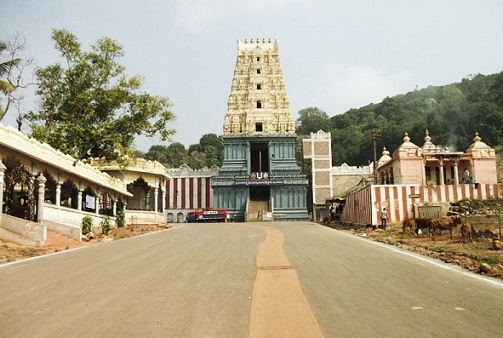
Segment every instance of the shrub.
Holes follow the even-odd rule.
[[[106,217],[100,222],[100,226],[101,230],[104,235],[108,235],[108,233],[112,230],[112,226],[111,226],[109,217]]]
[[[85,235],[89,234],[90,233],[92,229],[93,221],[92,217],[88,216],[85,216],[82,220],[81,226],[82,228],[82,234]]]
[[[117,212],[116,221],[117,227],[120,228],[120,227],[124,227],[125,223],[125,212],[121,210]]]

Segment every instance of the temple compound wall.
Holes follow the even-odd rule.
[[[167,183],[166,190],[167,191],[165,203],[165,217],[167,222],[181,223],[185,221],[188,213],[198,209],[213,207],[213,191],[211,187],[211,177],[218,175],[218,167],[214,166],[210,168],[193,169],[186,165],[183,165],[178,168],[168,168],[167,172],[171,178]]]
[[[224,160],[217,176],[211,179],[211,186],[213,190],[213,203],[215,207],[226,207],[231,220],[240,221],[307,220],[306,198],[307,180],[296,163],[295,156],[296,137],[294,120],[290,110],[290,102],[287,95],[278,50],[278,40],[238,41],[238,53],[223,128]]]

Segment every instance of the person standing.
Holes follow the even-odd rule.
[[[387,216],[386,208],[383,208],[381,215],[381,226],[383,230],[386,230]]]

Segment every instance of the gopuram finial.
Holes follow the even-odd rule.
[[[478,142],[481,141],[481,137],[480,139],[479,134],[477,131],[475,134],[475,136],[473,140],[474,142]]]
[[[410,139],[407,132],[404,133],[404,137],[403,139],[404,143],[407,142],[411,141],[410,140]]]

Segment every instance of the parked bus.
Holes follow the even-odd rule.
[[[187,223],[196,222],[226,222],[227,216],[227,212],[225,208],[206,208],[202,209],[196,209],[192,212],[189,212],[187,216]]]

